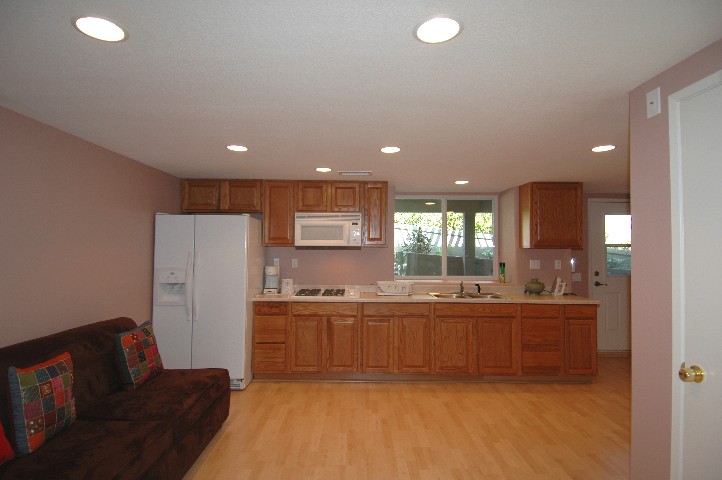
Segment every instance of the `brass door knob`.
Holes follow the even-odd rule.
[[[686,382],[691,382],[700,383],[704,381],[705,373],[701,367],[694,365],[688,368],[686,366],[686,362],[683,362],[681,366],[678,374],[681,381]]]

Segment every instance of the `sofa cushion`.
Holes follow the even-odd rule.
[[[73,395],[73,364],[69,353],[65,353],[34,366],[24,368],[8,367],[8,377],[13,413],[13,422],[15,433],[15,442],[18,454],[27,455],[38,449],[42,444],[72,424],[76,419],[75,401]]]
[[[87,422],[80,420],[70,428],[56,436],[31,455],[14,460],[2,473],[3,480],[34,479],[74,480],[79,479],[140,479],[145,471],[159,459],[172,443],[172,436],[161,422]]]
[[[221,396],[231,388],[228,371],[224,369],[172,370],[165,370],[159,375],[133,391],[120,391],[108,396],[91,408],[79,414],[81,418],[91,420],[119,420],[136,421],[151,420],[164,421],[173,432],[176,439],[180,438],[198,421],[203,421],[209,407]]]
[[[163,371],[163,366],[155,338],[151,322],[149,321],[134,329],[115,336],[116,360],[123,383],[124,388],[131,390],[136,388],[151,378],[156,376]]]
[[[13,458],[14,456],[14,452],[3,430],[2,424],[0,422],[0,465]]]

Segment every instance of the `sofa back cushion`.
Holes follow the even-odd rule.
[[[115,363],[114,340],[115,334],[135,328],[137,324],[130,318],[121,317],[75,328],[47,336],[0,348],[0,420],[8,437],[13,441],[10,433],[14,431],[10,418],[11,411],[8,378],[8,367],[13,366],[19,368],[25,368],[42,362],[65,352],[69,353],[72,359],[74,368],[74,380],[73,391],[78,415],[108,394],[121,389],[121,381]]]

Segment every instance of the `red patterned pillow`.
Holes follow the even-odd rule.
[[[38,449],[42,444],[73,423],[76,418],[75,401],[73,397],[73,364],[69,353],[66,352],[41,364],[26,368],[9,367],[8,374],[17,453],[23,455],[27,455]]]
[[[14,457],[14,452],[9,442],[4,433],[3,428],[0,422],[0,464],[2,464]]]
[[[163,364],[159,353],[150,320],[135,329],[116,335],[115,339],[116,347],[116,362],[120,371],[124,386],[128,390],[134,389],[163,371]]]

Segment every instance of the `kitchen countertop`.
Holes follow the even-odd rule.
[[[534,295],[519,293],[502,293],[507,298],[501,299],[438,299],[426,293],[413,293],[409,295],[378,295],[374,292],[361,292],[355,297],[328,297],[320,296],[302,297],[277,294],[273,295],[257,295],[252,301],[309,302],[323,302],[327,303],[338,302],[359,302],[363,303],[372,302],[430,303],[466,303],[489,304],[495,303],[502,304],[510,303],[531,304],[586,304],[599,305],[600,302],[594,299],[572,295],[556,296],[548,294]]]

